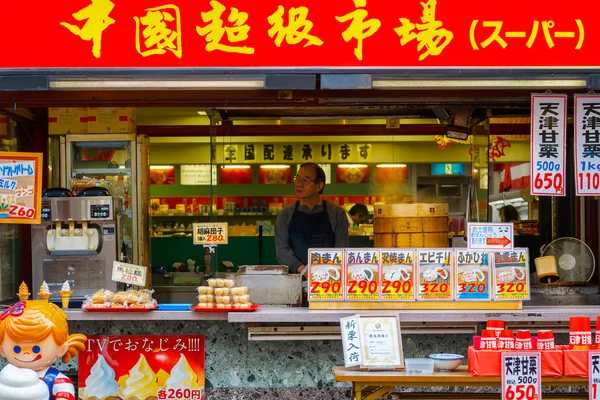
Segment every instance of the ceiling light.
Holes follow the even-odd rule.
[[[224,165],[226,166],[221,166],[221,168],[226,169],[248,169],[252,167],[249,165]]]
[[[197,111],[197,114],[201,116],[207,116],[207,115],[206,111]]]
[[[261,165],[260,168],[263,169],[287,169],[292,168],[288,165]]]
[[[341,168],[365,168],[369,166],[365,164],[341,164],[337,166]]]
[[[408,166],[405,164],[380,164],[375,166],[378,168],[405,168]]]
[[[538,89],[542,90],[558,88],[565,89],[587,88],[587,79],[402,79],[384,78],[378,79],[374,78],[372,85],[373,89],[405,89],[409,90],[416,89],[424,90],[431,89],[499,89],[503,90],[512,89]]]
[[[150,169],[153,170],[157,170],[172,169],[175,167],[173,166],[150,166]]]
[[[51,81],[49,85],[50,90],[162,90],[170,89],[173,90],[200,90],[237,89],[264,89],[264,79],[260,79],[238,80],[93,80],[89,79],[83,80],[68,79]]]

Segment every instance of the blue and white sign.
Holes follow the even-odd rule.
[[[468,246],[469,250],[509,250],[513,249],[514,243],[514,223],[468,223]]]

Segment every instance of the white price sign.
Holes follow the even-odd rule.
[[[554,94],[550,95],[542,94],[533,94],[532,99],[531,140],[531,195],[565,196],[566,145],[566,112],[567,96]]]
[[[576,195],[600,195],[600,96],[596,95],[575,95],[575,151]]]
[[[468,246],[469,250],[510,250],[513,248],[514,238],[514,223],[468,223]]]
[[[138,286],[145,286],[146,282],[147,267],[130,264],[115,261],[113,262],[112,279],[113,281]]]
[[[228,223],[193,223],[193,245],[213,245],[228,244]]]
[[[504,352],[502,355],[502,400],[541,400],[541,357],[539,352]]]
[[[600,393],[599,389],[600,381],[600,352],[596,351],[590,351],[589,354],[589,400],[600,400]]]

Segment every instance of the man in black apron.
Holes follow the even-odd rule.
[[[299,200],[287,206],[278,214],[275,227],[276,256],[279,263],[288,266],[291,273],[300,273],[306,278],[306,267],[308,263],[308,248],[341,248],[348,247],[348,231],[349,221],[345,211],[340,207],[321,198],[325,185],[325,173],[319,165],[312,163],[306,163],[301,165],[295,178],[295,195]]]

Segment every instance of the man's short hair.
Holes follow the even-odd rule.
[[[326,181],[326,178],[325,173],[322,167],[315,163],[310,162],[306,162],[306,163],[301,164],[299,169],[306,168],[312,168],[315,172],[315,183],[319,183],[321,182],[323,183],[323,187],[319,192],[319,194],[323,194],[324,189]]]

